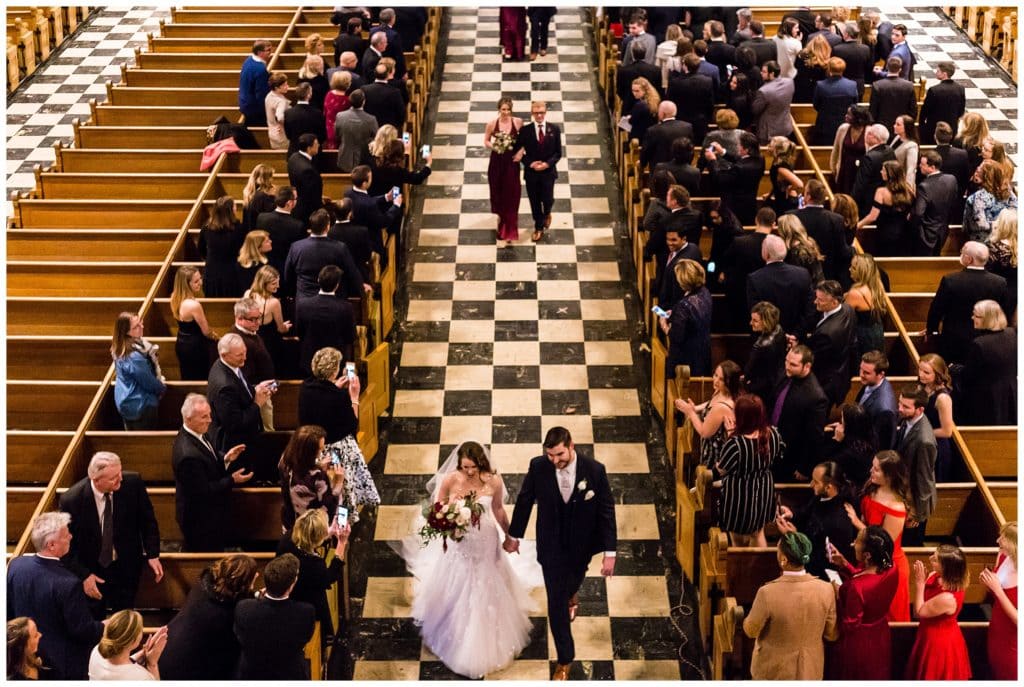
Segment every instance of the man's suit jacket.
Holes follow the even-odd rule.
[[[752,112],[756,120],[756,132],[761,145],[766,145],[772,136],[780,135],[786,136],[793,132],[793,124],[790,111],[794,93],[794,80],[783,77],[778,77],[764,84],[757,91],[751,106]]]
[[[545,138],[543,146],[539,143],[537,129],[534,122],[526,123],[519,132],[515,146],[517,150],[521,148],[525,151],[521,161],[526,176],[546,176],[557,177],[556,163],[561,159],[562,153],[561,132],[559,126],[545,121]],[[538,172],[531,169],[530,164],[537,161],[547,162],[548,166],[545,170]]]
[[[128,577],[137,580],[145,559],[158,558],[160,551],[160,538],[158,524],[144,483],[137,472],[124,471],[120,489],[112,494],[113,525],[113,543],[117,558]],[[102,543],[102,528],[90,479],[84,477],[60,497],[60,510],[72,516],[69,527],[73,537],[69,552],[63,560],[67,568],[83,579],[92,573],[104,578],[98,561]]]
[[[364,111],[374,117],[380,126],[391,123],[400,133],[403,129],[406,117],[406,110],[400,91],[386,83],[374,82],[365,85],[362,89],[366,97]]]
[[[760,182],[765,170],[765,158],[748,156],[743,158],[737,158],[728,153],[708,163],[711,180],[727,207],[732,210],[743,226],[753,225],[757,209],[757,194]]]
[[[814,354],[813,372],[830,401],[834,405],[841,404],[850,388],[851,380],[850,364],[855,342],[856,314],[848,304],[842,302],[839,312],[829,316],[822,322],[817,323],[807,339],[807,344]]]
[[[255,229],[262,229],[269,233],[272,244],[272,248],[267,257],[269,264],[282,273],[287,255],[291,245],[307,236],[307,232],[304,223],[289,213],[276,211],[260,213],[256,219]]]
[[[33,618],[42,636],[39,642],[39,654],[45,658],[45,663],[55,671],[55,677],[66,680],[86,680],[90,652],[102,637],[103,624],[92,617],[81,579],[58,560],[31,555],[22,555],[10,561],[7,570],[7,619],[24,616]]]
[[[360,67],[361,73],[367,83],[375,79],[375,69],[383,55],[378,53],[372,46],[368,46],[362,56],[360,63]]]
[[[328,237],[342,243],[347,246],[361,274],[364,283],[370,283],[371,279],[369,268],[373,247],[367,227],[349,220],[344,222],[335,222],[328,231]]]
[[[232,331],[242,337],[247,350],[246,361],[242,368],[243,373],[247,379],[252,380],[257,383],[275,378],[275,367],[269,351],[258,331],[254,333],[249,332],[236,325]]]
[[[597,552],[616,550],[617,535],[614,505],[604,465],[577,452],[576,459],[578,463],[572,492],[568,505],[563,501],[557,481],[556,469],[546,456],[538,456],[531,460],[517,499],[508,534],[514,538],[521,538],[525,532],[533,505],[537,503],[536,533],[537,557],[542,566],[574,572],[586,566]]]
[[[369,239],[373,250],[382,255],[384,254],[384,247],[381,235],[381,231],[391,226],[401,215],[402,209],[386,200],[385,195],[375,196],[350,188],[344,195],[352,201],[352,222],[367,227],[369,231]]]
[[[849,263],[852,256],[852,248],[846,241],[844,223],[842,216],[821,206],[808,206],[789,213],[794,215],[801,221],[809,236],[815,240],[824,256],[823,271],[826,279],[840,280],[849,267]]]
[[[810,275],[806,269],[782,262],[774,262],[766,265],[750,274],[747,279],[747,308],[748,312],[758,301],[769,301],[780,309],[780,323],[784,331],[791,333],[806,331],[813,325],[814,309]]]
[[[211,408],[213,421],[208,433],[215,448],[223,453],[239,444],[247,444],[247,450],[252,450],[251,444],[263,430],[260,408],[254,401],[255,392],[248,380],[244,384],[222,360],[218,359],[211,367],[208,380],[207,397]]]
[[[913,68],[916,62],[907,42],[904,40],[901,44],[894,44],[886,60],[890,59],[894,57],[899,57],[902,61],[901,69],[899,74],[901,78],[910,81],[913,77]]]
[[[345,27],[340,27],[343,32],[336,37],[332,41],[335,51],[335,63],[339,65],[341,54],[345,52],[353,52],[357,58],[363,56],[368,46],[368,41],[359,34],[348,34]]]
[[[961,406],[964,424],[991,425],[1017,425],[1017,333],[1015,327],[1008,327],[1000,331],[984,330],[970,343],[963,373],[964,385]]]
[[[762,245],[766,234],[756,232],[746,232],[735,239],[726,251],[721,261],[719,272],[725,276],[725,291],[728,308],[735,326],[741,324],[745,330],[748,316],[746,284],[750,274],[766,265],[761,256]]]
[[[335,139],[338,143],[337,165],[339,170],[345,173],[349,173],[357,166],[361,164],[368,164],[370,157],[368,146],[373,139],[379,127],[377,119],[362,109],[351,108],[336,115],[335,124]]]
[[[765,62],[777,60],[777,46],[775,42],[760,36],[759,38],[752,38],[739,44],[738,48],[749,47],[754,51],[757,58],[757,66],[762,66]]]
[[[924,101],[921,107],[919,130],[922,145],[935,144],[934,133],[936,124],[941,121],[947,122],[952,128],[955,139],[959,120],[966,110],[965,87],[951,79],[946,79],[927,90]]]
[[[869,213],[872,206],[875,191],[882,184],[881,173],[882,164],[887,161],[895,159],[895,155],[889,146],[883,144],[873,148],[865,153],[860,159],[851,194],[857,203],[859,212],[862,217]]]
[[[967,188],[969,179],[971,175],[970,158],[966,150],[946,144],[936,146],[935,150],[939,153],[943,160],[940,172],[952,175],[957,181],[957,191],[954,201],[950,206],[949,224],[957,224],[962,222],[965,204],[964,193]]]
[[[642,142],[641,157],[641,166],[653,168],[657,163],[672,161],[671,145],[673,141],[681,137],[687,137],[694,142],[694,127],[688,122],[677,119],[668,119],[649,127]]]
[[[956,204],[958,184],[952,175],[939,172],[917,180],[916,195],[912,211],[919,244],[928,247],[935,255],[940,251],[948,233],[949,219],[952,207]]]
[[[356,337],[355,318],[352,306],[343,296],[318,294],[304,300],[296,312],[296,333],[300,339],[300,369],[305,373],[309,373],[312,358],[317,351],[326,347],[333,347],[342,352],[346,360],[350,359],[351,348]]]
[[[814,109],[818,112],[812,132],[813,145],[829,145],[834,139],[839,126],[844,123],[846,113],[849,107],[857,103],[859,98],[856,82],[844,77],[829,77],[817,83],[812,101]]]
[[[727,66],[735,63],[735,47],[724,41],[712,41],[708,43],[708,52],[705,59],[710,63],[716,66],[719,70],[720,82],[726,84],[729,78]]]
[[[875,62],[880,61],[886,61],[890,55],[893,49],[893,45],[891,36],[894,25],[888,21],[882,21],[877,28],[877,41],[875,47]]]
[[[662,76],[660,68],[645,61],[641,61],[617,68],[616,76],[616,91],[622,103],[622,113],[625,114],[629,112],[636,100],[632,93],[632,83],[635,78],[646,78],[662,97],[664,93],[662,86]]]
[[[715,90],[712,80],[708,77],[699,73],[671,76],[666,90],[665,99],[674,102],[677,108],[676,118],[691,123],[694,131],[694,145],[703,140],[710,120],[711,120],[715,97]]]
[[[186,430],[181,428],[176,436],[172,451],[172,464],[175,480],[176,519],[184,535],[185,550],[195,552],[212,552],[223,551],[227,540],[226,528],[228,519],[230,493],[234,486],[234,482],[224,465],[223,452],[213,452]]]
[[[310,215],[323,206],[323,184],[322,177],[312,161],[303,152],[296,152],[288,158],[288,172],[290,184],[296,189],[297,201],[292,213],[294,217],[300,220],[304,225],[308,224]]]
[[[297,301],[315,296],[319,291],[318,276],[321,269],[328,265],[336,265],[343,271],[342,280],[343,296],[361,297],[363,291],[360,271],[347,247],[342,243],[324,236],[311,236],[296,243],[291,247],[286,261],[282,283],[284,295],[295,296]]]
[[[879,450],[887,450],[893,448],[898,414],[898,404],[896,396],[891,384],[888,379],[883,378],[877,387],[865,401],[863,400],[866,387],[862,387],[856,397],[856,401],[865,411],[871,420],[874,426],[878,440]]]
[[[691,164],[679,164],[673,161],[657,163],[653,168],[652,173],[662,170],[672,173],[676,183],[685,187],[692,197],[700,195],[701,170]]]
[[[292,155],[298,151],[298,137],[306,133],[314,134],[322,146],[326,138],[325,118],[322,110],[308,103],[299,103],[286,110],[283,123],[285,134],[289,141],[288,156]]]
[[[857,86],[858,102],[863,98],[866,82],[871,80],[874,63],[871,47],[857,40],[844,41],[832,48],[832,56],[841,58],[847,63],[843,75],[844,77],[854,80]]]
[[[941,322],[940,351],[947,362],[964,362],[969,344],[976,334],[971,317],[974,306],[980,300],[991,299],[1005,306],[1007,295],[1007,283],[1003,277],[981,269],[966,269],[943,276],[929,308],[927,319],[927,331],[931,335],[938,331]]]
[[[808,477],[815,466],[821,459],[821,451],[824,440],[824,426],[827,420],[829,401],[813,372],[804,377],[785,377],[775,389],[770,399],[766,399],[771,406],[768,417],[772,417],[780,391],[788,381],[793,380],[784,400],[777,427],[786,445],[782,459],[772,466],[772,471],[777,480],[788,481],[793,479],[793,471],[797,470]]]
[[[923,414],[913,427],[909,428],[896,448],[903,462],[907,467],[913,503],[913,517],[919,521],[927,520],[934,510],[937,500],[935,477],[935,462],[937,454],[937,444],[932,426]]]
[[[699,263],[703,262],[699,246],[693,243],[686,243],[672,258],[670,262],[659,260],[659,274],[656,280],[658,288],[658,305],[666,310],[670,310],[684,295],[674,273],[675,266],[683,259],[695,260]]]
[[[707,76],[712,80],[713,90],[713,98],[717,100],[722,89],[722,80],[717,66],[707,61],[706,56],[700,63],[698,67],[698,73]]]
[[[628,66],[634,62],[634,58],[630,49],[631,41],[638,40],[642,42],[646,49],[645,56],[642,60],[654,65],[656,58],[657,39],[650,32],[646,32],[640,36],[635,37],[628,33],[624,36],[620,51],[620,55],[622,55],[622,66]]]
[[[403,44],[402,39],[398,31],[391,27],[380,24],[370,30],[369,35],[370,39],[376,33],[380,31],[384,31],[387,37],[387,47],[384,52],[384,56],[390,57],[395,60],[395,78],[402,79],[407,72],[407,67],[405,61]]]
[[[891,135],[893,131],[893,126],[897,117],[904,114],[916,117],[918,107],[913,83],[897,76],[888,76],[873,82],[869,105],[869,109],[874,121],[885,125]]]
[[[234,632],[241,646],[241,653],[235,679],[262,680],[310,680],[310,671],[302,650],[313,634],[315,623],[315,609],[310,603],[290,600],[250,599],[242,599],[235,608]]]

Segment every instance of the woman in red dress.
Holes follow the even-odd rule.
[[[989,589],[992,596],[992,613],[988,631],[987,652],[993,680],[1017,680],[1017,546],[1018,528],[1016,522],[1007,522],[1001,529],[998,541],[999,551],[994,571],[986,569],[980,574],[980,580]]]
[[[830,652],[829,680],[891,680],[891,639],[887,616],[898,586],[898,573],[893,566],[893,540],[883,527],[869,526],[859,532],[853,545],[858,567],[853,567],[834,546],[832,550],[831,561],[838,569],[844,583],[838,589],[838,616],[841,636]]]
[[[527,32],[526,17],[526,7],[500,7],[499,12],[500,40],[503,52],[503,60],[523,60],[525,55],[525,44]]]
[[[499,247],[505,247],[508,241],[515,241],[518,237],[518,215],[521,198],[520,165],[514,154],[514,145],[517,135],[523,124],[523,120],[512,115],[513,100],[506,96],[498,101],[499,117],[488,123],[485,130],[485,147],[491,150],[488,172],[491,212],[498,215],[497,242]]]
[[[924,562],[916,561],[914,567],[914,611],[920,621],[916,638],[907,666],[905,678],[909,680],[967,680],[971,678],[971,668],[965,640],[957,622],[957,617],[962,608],[965,589],[968,583],[967,563],[962,551],[956,546],[944,544],[939,546],[929,559],[933,572],[926,577]]]
[[[883,526],[893,541],[893,565],[898,575],[898,586],[890,607],[888,621],[905,622],[910,620],[909,601],[909,564],[901,546],[902,533],[911,500],[906,466],[896,451],[883,451],[878,453],[872,461],[869,477],[860,505],[862,518],[858,518],[852,506],[847,504],[846,509],[851,521],[859,531],[871,525]]]

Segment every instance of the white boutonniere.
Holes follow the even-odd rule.
[[[587,483],[586,479],[583,479],[578,482],[577,488],[579,491],[583,491],[587,489]]]
[[[585,494],[584,496],[584,500],[587,501],[591,500],[595,495],[595,493],[593,490],[588,490]]]

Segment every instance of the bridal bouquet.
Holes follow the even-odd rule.
[[[492,146],[492,149],[495,153],[502,154],[513,149],[515,144],[516,140],[511,134],[501,131],[496,131],[492,136],[491,142]]]
[[[470,525],[480,528],[480,519],[485,508],[478,502],[474,491],[464,497],[447,504],[440,502],[425,505],[423,509],[423,515],[427,522],[418,532],[424,546],[432,540],[439,537],[443,539],[443,550],[447,552],[447,540],[459,541],[464,537]]]

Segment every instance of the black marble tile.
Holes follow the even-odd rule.
[[[518,262],[534,262],[536,254],[534,245],[527,243],[531,230],[532,222],[528,223],[519,222],[519,235],[518,242],[508,244],[506,248],[497,252],[497,262],[505,263]]]
[[[7,114],[7,123],[9,126],[13,125],[24,124],[32,115],[27,114],[21,115],[17,115]]]
[[[452,671],[440,661],[421,661],[420,665],[419,680],[426,681],[461,681],[469,679]]]
[[[619,540],[616,551],[617,555],[616,559],[615,574],[620,576],[624,575],[639,576],[656,576],[665,574],[666,570],[670,565],[666,560],[666,554],[663,550],[663,542],[648,540]],[[617,501],[619,492],[613,487],[612,492]]]
[[[411,444],[434,443],[439,442],[441,426],[441,418],[437,417],[429,418],[403,418],[393,418],[389,433],[389,442],[399,444]]]
[[[463,174],[464,184],[484,185],[488,184],[488,178],[486,172],[471,172],[467,171]]]
[[[458,245],[491,245],[495,243],[496,239],[496,232],[491,229],[460,229],[458,235]]]
[[[495,366],[493,376],[493,389],[522,389],[539,388],[540,384],[539,375],[539,366]]]
[[[542,389],[541,394],[542,412],[544,416],[553,415],[590,415],[589,396],[587,390],[556,390]]]
[[[419,390],[436,390],[444,388],[446,372],[446,367],[400,366],[397,371],[394,383],[400,388]]]
[[[618,442],[645,442],[649,434],[648,424],[649,420],[641,416],[615,416],[613,417],[593,417],[593,436],[595,443]]]
[[[492,439],[494,443],[538,444],[543,440],[540,416],[507,416],[495,415],[492,419]],[[506,412],[513,409],[496,408],[494,412]]]
[[[423,475],[402,475],[380,474],[374,478],[379,491],[387,495],[387,502],[392,505],[415,505],[426,501],[429,496],[426,490],[426,483],[429,478]],[[404,568],[398,570],[397,576],[404,576]],[[374,571],[371,574],[380,576],[384,573]],[[395,557],[402,561],[399,556],[395,553]]]
[[[636,367],[632,366],[602,365],[587,365],[588,382],[589,388],[635,388],[638,384],[638,371]],[[644,369],[640,374],[646,374],[648,370]]]
[[[635,474],[625,475],[617,474],[608,476],[617,503],[634,504],[650,503],[656,494],[667,496],[668,487],[649,474]]]
[[[460,158],[453,158],[447,159],[433,158],[431,165],[432,171],[463,171],[464,167],[464,160]]]
[[[678,656],[678,648],[682,638],[675,632],[670,618],[621,618],[611,617],[612,644],[615,658],[621,660],[660,660],[673,659]]]
[[[577,320],[582,319],[580,301],[539,301],[539,313],[540,319],[554,319]]]
[[[574,281],[578,279],[577,265],[574,263],[537,263],[537,272],[538,280],[572,280]]]
[[[17,148],[7,147],[7,160],[25,160],[32,151],[34,149],[28,148]]]
[[[639,324],[626,321],[608,320],[585,320],[583,325],[584,329],[584,341],[618,341],[629,340],[632,328],[638,327]]]
[[[573,221],[577,226],[586,227],[606,227],[612,225],[612,216],[608,213],[581,213],[577,212],[573,214]],[[601,249],[605,249],[605,252],[612,251],[617,255],[616,249],[612,246],[589,246],[586,248],[597,249],[596,253],[601,254]],[[595,161],[598,166],[605,164],[599,159]],[[589,162],[584,163],[589,165]]]
[[[990,130],[1004,131],[1017,129],[1013,121],[1005,120],[988,120],[988,126]]]
[[[491,415],[491,392],[486,390],[460,391],[447,390],[444,395],[444,412],[445,416],[464,415],[482,416]]]
[[[448,365],[490,365],[493,361],[493,343],[487,342],[481,343],[450,343],[448,351]]]
[[[18,103],[38,103],[42,104],[46,102],[52,94],[48,93],[38,94],[23,93],[18,95]],[[48,106],[44,104],[37,112],[58,112],[62,113],[66,111],[69,106],[64,104],[57,106],[61,109],[55,110],[45,110],[44,108]],[[89,117],[82,115],[83,121]],[[47,82],[50,83],[60,83],[63,81]],[[67,77],[61,76],[62,80]]]
[[[604,577],[585,577],[578,593],[578,597],[580,605],[578,615],[583,616],[607,616],[609,612],[608,608],[606,583]]]
[[[495,341],[538,341],[538,326],[536,321],[520,321],[509,320],[495,322]]]
[[[578,262],[617,262],[619,258],[619,251],[617,246],[611,245],[592,245],[590,246],[577,246],[576,250]],[[578,214],[575,214],[574,219],[582,216]],[[590,223],[585,226],[595,226]]]
[[[543,242],[547,244],[556,245],[575,245],[575,235],[571,229],[549,229],[544,231],[544,235]],[[570,208],[568,206],[569,200],[560,201],[555,200],[556,207],[559,202],[564,202],[567,206],[562,210],[555,209],[556,212],[569,212]]]
[[[456,265],[456,279],[466,281],[493,281],[495,277],[495,268],[494,264],[484,263],[465,263]]]
[[[496,285],[496,298],[499,300],[529,300],[536,299],[537,293],[536,282],[530,281],[507,282],[499,281]]]
[[[584,364],[585,360],[584,347],[583,342],[540,342],[540,363],[543,365],[575,365]]]
[[[559,72],[559,64],[556,62],[535,62],[531,64],[531,73],[546,72]],[[553,50],[548,50],[549,54],[553,54]]]
[[[590,300],[595,299],[608,300],[606,299],[621,300],[628,294],[627,287],[621,282],[606,282],[586,281],[580,283],[580,289],[581,299]]]
[[[419,220],[420,228],[425,229],[450,229],[458,227],[459,217],[454,214],[421,214]]]
[[[421,635],[412,618],[359,618],[353,625],[350,640],[350,648],[353,658],[360,660],[419,660],[421,653]],[[380,640],[387,637],[387,641]]]
[[[457,246],[427,246],[425,247],[419,247],[409,252],[410,262],[415,263],[448,263],[455,262]]]
[[[436,282],[411,282],[408,286],[408,293],[410,300],[452,300],[453,287],[452,283]]]
[[[452,320],[493,320],[495,305],[493,301],[452,301]]]
[[[487,199],[462,199],[460,209],[462,213],[490,213],[490,201]]]
[[[449,322],[421,322],[405,321],[397,320],[396,325],[401,333],[402,340],[412,342],[447,342],[449,334]]]
[[[549,658],[548,653],[548,638],[547,618],[530,617],[530,621],[533,627],[530,633],[530,642],[519,655],[519,660],[545,660]]]
[[[597,681],[614,680],[614,664],[611,660],[593,661],[585,661],[579,660],[571,663],[568,680],[578,680]],[[555,663],[553,660],[550,666],[553,674]]]

